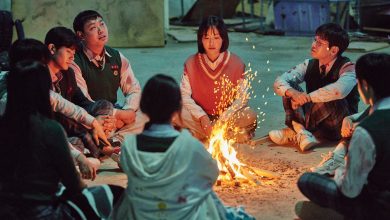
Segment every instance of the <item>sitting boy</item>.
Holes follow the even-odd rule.
[[[283,97],[283,104],[286,114],[286,120],[285,122],[288,127],[280,130],[273,130],[269,132],[269,136],[272,141],[280,145],[296,142],[302,151],[306,151],[315,145],[319,143],[317,139],[312,132],[316,132],[317,137],[323,137],[332,140],[337,140],[341,139],[340,132],[343,118],[357,112],[359,99],[356,84],[356,78],[353,65],[348,58],[341,56],[349,44],[349,38],[347,32],[341,28],[338,24],[329,23],[319,26],[315,33],[315,37],[311,47],[311,55],[313,59],[307,60],[277,78],[274,84],[274,89],[277,94]],[[306,93],[298,85],[304,82],[306,83]]]
[[[358,81],[358,90],[363,101],[371,106],[372,110],[366,118],[360,122],[355,129],[350,142],[348,152],[346,156],[346,165],[338,168],[335,173],[334,179],[315,173],[306,173],[301,176],[298,181],[298,187],[303,194],[313,202],[321,206],[329,208],[338,212],[348,219],[387,219],[390,215],[390,142],[389,138],[390,132],[390,89],[388,85],[390,78],[390,55],[386,54],[378,54],[372,53],[364,55],[357,60],[356,67],[356,73]]]

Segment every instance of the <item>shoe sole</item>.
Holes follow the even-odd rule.
[[[325,174],[333,176],[334,174],[335,176],[335,171],[317,171],[313,168],[310,168],[310,171],[314,173],[317,173],[321,175],[325,175]]]
[[[308,144],[302,148],[301,149],[302,151],[306,151],[310,149],[319,144],[319,142],[313,142]]]

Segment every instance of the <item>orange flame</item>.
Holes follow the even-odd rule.
[[[226,125],[220,126],[222,127],[214,128],[211,136],[209,144],[208,149],[213,158],[217,160],[218,167],[221,172],[227,174],[219,177],[223,180],[232,180],[237,178],[248,179],[240,172],[241,166],[246,166],[238,160],[236,150],[232,146],[232,141],[230,141],[225,138]]]

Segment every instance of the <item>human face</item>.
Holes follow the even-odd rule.
[[[207,31],[202,37],[202,43],[207,55],[210,59],[214,61],[219,56],[222,45],[223,40],[222,39],[217,28],[215,27],[210,27]]]
[[[95,19],[87,21],[85,24],[83,29],[84,31],[83,33],[79,33],[82,39],[83,39],[87,46],[94,47],[102,47],[107,43],[108,39],[108,30],[106,25],[102,18],[99,17]]]
[[[329,42],[320,38],[319,36],[315,36],[315,37],[312,43],[311,50],[311,55],[313,58],[321,60],[326,59],[332,56],[331,50],[330,50],[329,46]]]
[[[74,60],[75,48],[70,48],[63,46],[65,47],[61,47],[54,52],[53,56],[53,60],[59,70],[68,70],[69,68],[69,66],[72,62]]]

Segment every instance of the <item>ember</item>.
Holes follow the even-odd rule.
[[[240,186],[241,183],[247,183],[257,185],[261,184],[260,183],[259,179],[264,177],[271,178],[277,177],[271,172],[270,172],[251,167],[241,162],[237,157],[237,153],[233,146],[235,145],[234,141],[226,139],[226,135],[227,125],[223,124],[223,125],[214,127],[210,140],[208,147],[208,150],[214,159],[216,159],[220,173],[218,178],[217,185],[221,185],[223,181],[224,182],[228,182],[236,186]]]
[[[216,88],[214,92],[221,91],[220,101],[217,106],[217,115],[221,116],[213,128],[207,148],[211,155],[217,162],[220,173],[217,181],[217,185],[221,185],[223,183],[231,184],[235,186],[239,186],[243,183],[247,183],[255,185],[259,185],[260,183],[259,179],[264,177],[271,178],[277,177],[277,174],[263,170],[251,167],[241,162],[237,157],[237,152],[233,146],[238,146],[236,138],[242,134],[246,135],[245,131],[240,131],[240,129],[235,127],[233,121],[239,120],[245,115],[235,114],[233,112],[239,109],[233,109],[229,112],[224,110],[234,102],[238,101],[245,103],[251,98],[250,95],[254,93],[249,91],[252,87],[252,83],[257,75],[257,70],[253,75],[251,67],[249,70],[244,73],[245,77],[241,85],[234,85],[224,74],[221,81],[216,81]],[[250,62],[247,66],[250,67]]]

